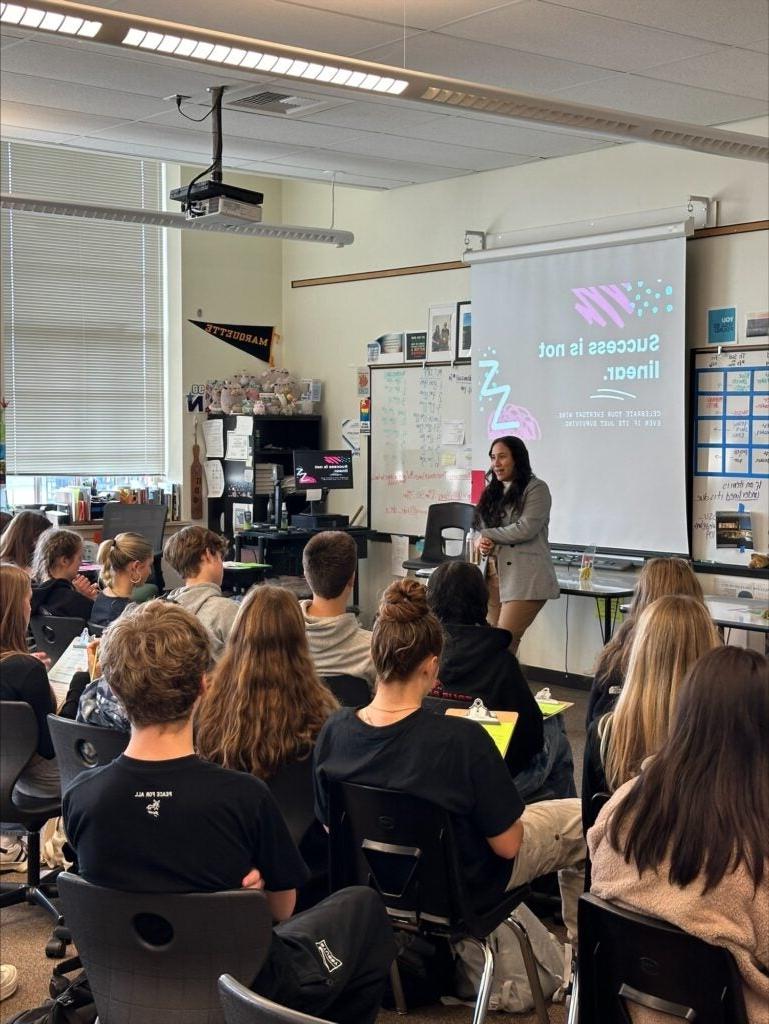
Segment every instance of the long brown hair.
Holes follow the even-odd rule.
[[[599,721],[599,732],[606,738],[604,764],[607,783],[612,791],[637,774],[644,759],[658,750],[667,738],[671,719],[681,682],[691,666],[701,655],[722,644],[717,629],[705,605],[691,597],[676,595],[659,598],[645,609],[639,618],[630,653],[627,676],[614,711]]]
[[[255,588],[244,599],[221,658],[210,676],[208,688],[195,715],[196,747],[201,756],[229,768],[268,778],[284,763],[305,758],[310,754],[319,731],[329,714],[339,707],[336,699],[319,679],[309,654],[304,621],[298,601],[289,591],[275,586],[263,585]]]
[[[28,623],[24,608],[24,602],[31,589],[30,577],[25,570],[14,564],[3,562],[0,566],[0,596],[2,597],[0,613],[0,660],[15,654],[27,654],[26,634]]]
[[[533,475],[528,449],[522,440],[517,437],[508,435],[494,439],[489,450],[489,459],[496,444],[503,444],[512,456],[514,461],[514,471],[510,486],[506,489],[501,481],[497,479],[491,468],[485,473],[485,486],[477,505],[475,517],[475,528],[500,526],[508,509],[512,507],[520,513],[523,507],[523,494]]]
[[[670,860],[669,883],[684,887],[703,875],[703,894],[716,887],[725,875],[744,865],[756,888],[764,878],[769,851],[769,660],[758,652],[725,646],[703,655],[693,666],[682,684],[669,738],[611,815],[608,832],[609,843],[641,872],[658,869],[667,856]]]
[[[36,545],[32,565],[32,576],[35,582],[42,583],[51,578],[51,574],[61,559],[70,559],[83,548],[83,540],[76,532],[63,529],[54,528],[40,535]]]
[[[51,522],[42,514],[29,510],[22,510],[15,515],[3,533],[0,542],[0,560],[4,562],[11,562],[25,569],[29,569],[38,538],[45,532],[53,527]]]
[[[678,594],[690,596],[704,604],[704,597],[701,585],[690,565],[684,559],[673,557],[656,557],[645,562],[640,573],[627,617],[601,652],[595,670],[595,676],[604,679],[615,677],[621,680],[626,675],[634,627],[641,612],[659,597]]]

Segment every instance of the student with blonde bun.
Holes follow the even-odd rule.
[[[32,614],[43,614],[90,619],[94,600],[98,592],[98,587],[87,580],[78,570],[82,561],[83,543],[79,534],[69,530],[52,528],[41,535],[36,544],[32,565]]]
[[[96,597],[91,615],[91,621],[97,625],[106,626],[119,617],[128,605],[137,599],[137,588],[143,588],[152,569],[153,551],[148,541],[140,535],[132,532],[124,532],[111,539],[104,540],[98,550],[97,559],[101,566],[100,578],[103,589]],[[157,589],[152,587],[153,594],[147,593],[145,599],[157,593]]]

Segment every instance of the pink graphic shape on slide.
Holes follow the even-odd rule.
[[[324,455],[324,463],[328,465],[338,465],[342,464],[342,458],[338,456],[328,455]]]
[[[541,430],[538,422],[526,408],[511,404],[507,404],[498,416],[502,422],[516,421],[518,425],[515,429],[505,428],[494,428],[495,413],[489,416],[487,428],[488,439],[492,441],[503,436],[514,436],[526,441],[537,440],[541,438]]]
[[[627,284],[605,284],[596,286],[573,288],[572,292],[578,298],[574,308],[588,324],[597,324],[602,327],[607,325],[609,319],[622,328],[625,324],[623,313],[628,315],[633,313],[635,306],[634,302],[627,297]]]
[[[299,483],[305,485],[312,485],[317,484],[318,480],[309,474],[303,474],[300,478]]]

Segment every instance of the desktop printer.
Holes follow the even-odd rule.
[[[348,528],[349,523],[349,516],[341,514],[304,513],[296,514],[291,517],[291,526],[295,528],[308,529],[332,530]]]

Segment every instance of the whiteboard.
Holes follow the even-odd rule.
[[[769,549],[769,517],[767,512],[769,489],[769,346],[737,347],[716,351],[695,351],[693,365],[692,454],[693,505],[692,516],[692,553],[695,560],[745,565],[751,553],[729,548],[716,548],[716,511],[745,511],[751,513],[754,551],[765,552]]]
[[[447,501],[470,501],[472,444],[470,435],[472,378],[470,365],[371,367],[371,442],[369,448],[369,501],[371,529],[382,532],[423,536],[429,504]]]

